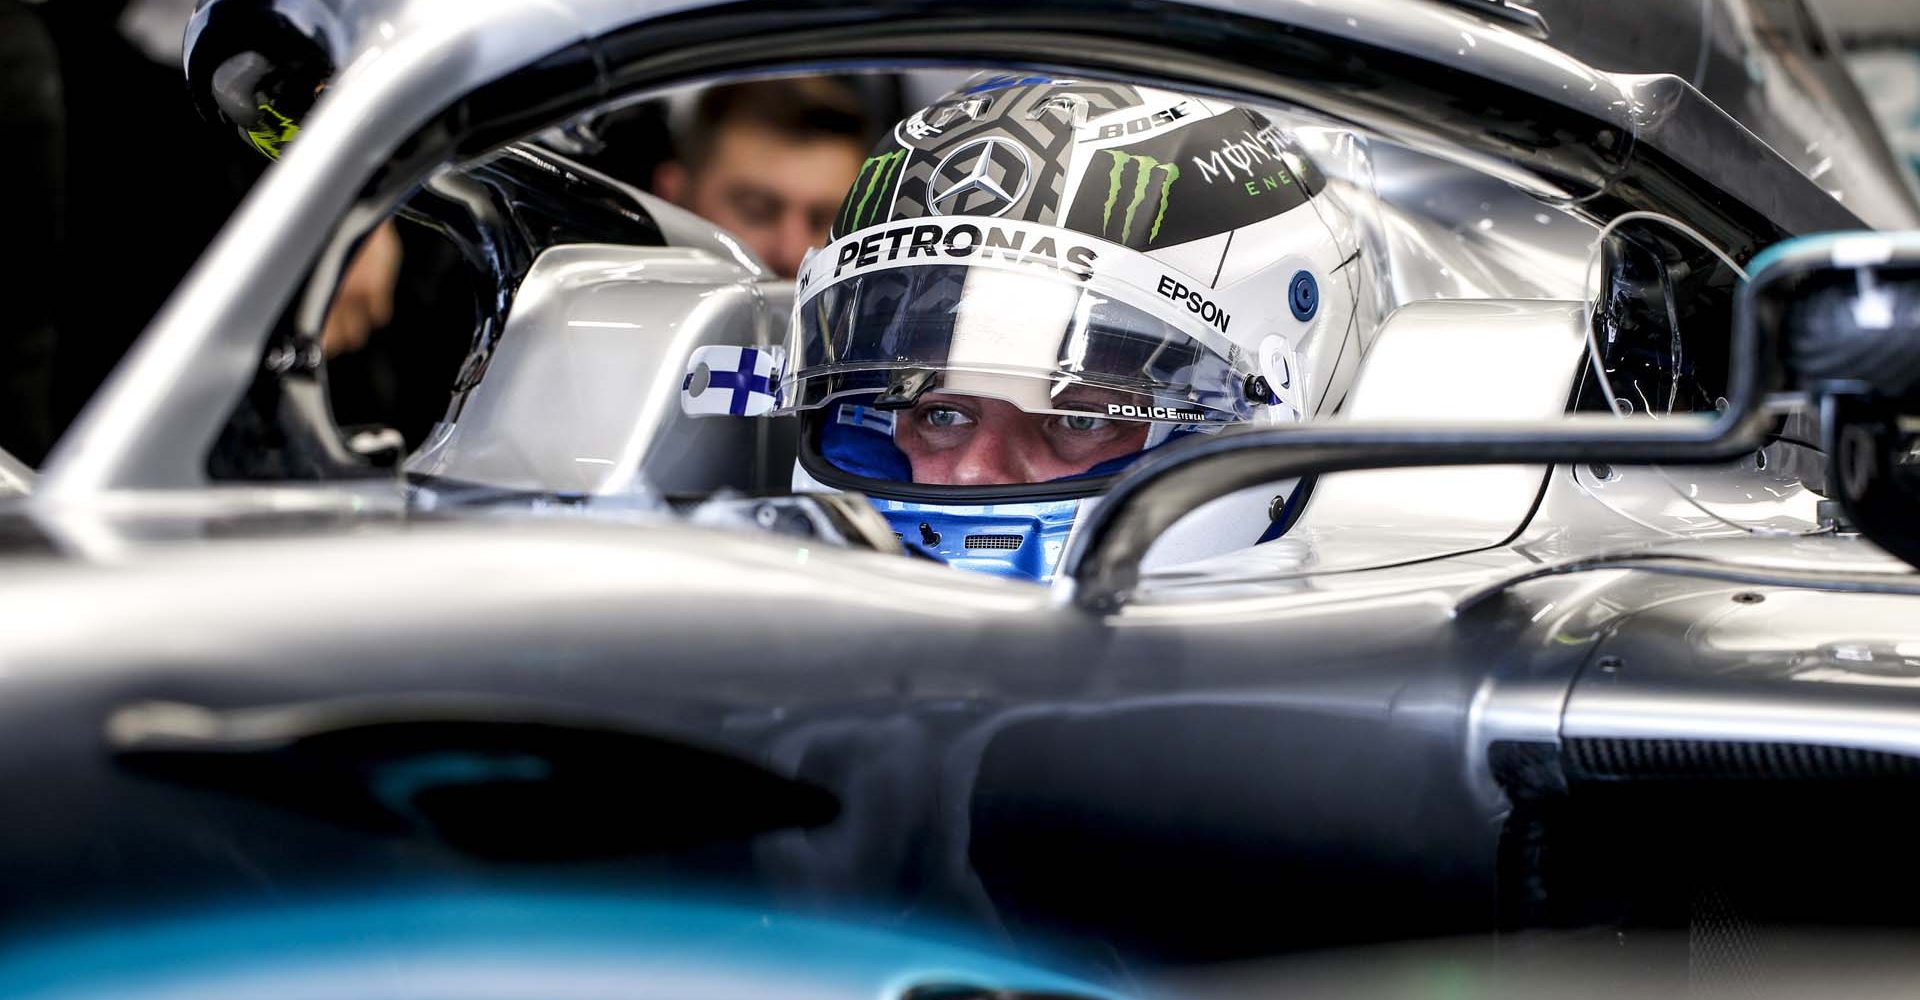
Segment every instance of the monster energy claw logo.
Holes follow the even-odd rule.
[[[894,175],[908,152],[904,149],[897,149],[880,155],[868,157],[861,166],[842,212],[841,232],[849,232],[876,221]]]
[[[1177,164],[1161,161],[1152,157],[1124,152],[1116,149],[1105,149],[1100,151],[1112,157],[1113,163],[1108,176],[1108,194],[1102,209],[1102,235],[1110,229],[1113,214],[1124,186],[1123,181],[1128,163],[1138,164],[1121,223],[1120,242],[1126,243],[1130,241],[1138,212],[1144,205],[1152,189],[1155,173],[1160,174],[1158,202],[1147,237],[1149,244],[1157,239],[1169,205],[1172,186],[1181,175]]]
[[[290,119],[280,113],[270,104],[259,104],[257,110],[264,113],[258,116],[254,127],[245,131],[249,141],[261,152],[271,158],[278,159],[284,146],[299,132],[299,126]]]

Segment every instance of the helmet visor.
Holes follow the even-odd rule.
[[[1030,414],[1185,424],[1220,424],[1247,419],[1252,408],[1233,352],[1208,345],[1190,324],[1128,302],[1130,292],[1036,269],[1016,270],[943,263],[878,271],[823,287],[797,306],[781,395],[787,408],[805,411],[855,394],[884,397],[895,408],[914,406],[928,393],[995,399]]]

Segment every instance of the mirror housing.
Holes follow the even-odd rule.
[[[1821,416],[1823,447],[1830,457],[1829,490],[1855,528],[1894,556],[1920,568],[1920,420],[1920,232],[1894,233],[1860,232],[1807,237],[1783,243],[1757,259],[1750,292],[1753,320],[1781,346],[1788,380],[1806,392]]]
[[[1623,419],[1613,414],[1574,413],[1560,420],[1492,423],[1336,422],[1229,433],[1171,446],[1123,475],[1084,521],[1065,553],[1055,584],[1060,600],[1099,614],[1115,611],[1139,583],[1142,560],[1156,538],[1186,514],[1213,499],[1260,484],[1325,473],[1370,469],[1488,465],[1589,463],[1677,465],[1728,462],[1761,448],[1774,430],[1775,416],[1768,397],[1784,384],[1777,325],[1753,322],[1751,285],[1741,285],[1731,296],[1731,333],[1721,383],[1716,369],[1706,381],[1724,386],[1724,397],[1704,393],[1699,367],[1670,364],[1670,383],[1689,405],[1669,407],[1658,419]],[[1667,316],[1699,334],[1726,325],[1725,311],[1688,318],[1668,309],[1667,301],[1616,301],[1616,290],[1655,289],[1668,298],[1703,280],[1717,286],[1721,278],[1671,246],[1641,237],[1636,243],[1645,260],[1629,268],[1617,252],[1612,258],[1595,323],[1625,329]]]

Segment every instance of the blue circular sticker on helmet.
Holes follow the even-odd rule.
[[[1317,283],[1310,272],[1303,270],[1295,273],[1290,283],[1289,294],[1289,302],[1293,315],[1297,320],[1304,321],[1311,319],[1317,311],[1318,301]]]

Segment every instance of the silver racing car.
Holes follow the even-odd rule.
[[[1461,936],[1496,967],[1534,971],[1597,939],[1659,992],[1766,982],[1775,927],[1912,929],[1919,879],[1903,811],[1920,763],[1920,235],[1920,208],[1817,24],[1798,3],[1395,0],[1010,4],[541,0],[201,0],[187,38],[186,80],[196,102],[277,161],[42,469],[0,461],[0,786],[12,808],[0,851],[0,987],[12,994],[412,996],[1103,996],[1207,989],[1198,974],[1331,947]],[[886,130],[795,279],[782,280],[733,233],[592,168],[567,140],[610,112],[679,86],[807,71],[913,72],[949,69],[954,88]],[[442,417],[418,438],[335,419],[321,329],[349,261],[385,225],[438,241],[467,315]]]

